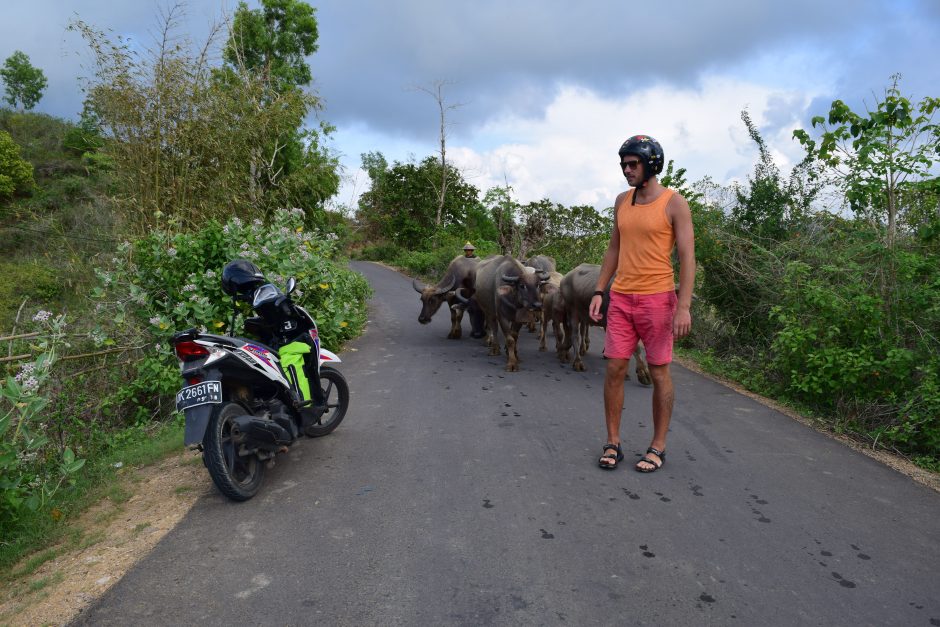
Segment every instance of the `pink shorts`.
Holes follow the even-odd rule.
[[[673,350],[673,320],[677,305],[677,297],[675,291],[671,291],[648,295],[636,294],[624,294],[611,290],[608,310],[604,354],[609,359],[630,359],[641,339],[646,351],[647,363],[651,365],[663,365],[671,363]]]

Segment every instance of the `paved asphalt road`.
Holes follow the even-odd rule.
[[[551,353],[539,353],[534,335],[521,337],[522,372],[505,373],[504,358],[489,357],[480,340],[447,340],[446,309],[427,326],[417,324],[419,304],[409,279],[376,264],[354,263],[376,288],[367,332],[341,355],[352,392],[351,412],[334,435],[300,443],[270,472],[259,496],[244,504],[230,503],[217,494],[202,499],[164,540],[77,622],[92,625],[900,625],[940,625],[940,495],[763,405],[675,365],[676,401],[666,465],[656,474],[637,474],[630,466],[651,438],[650,389],[627,382],[624,420],[625,462],[616,471],[603,471],[595,464],[603,443],[601,331],[595,330],[584,374],[559,365]]]

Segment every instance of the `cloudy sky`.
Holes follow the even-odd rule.
[[[345,183],[337,203],[351,205],[369,182],[359,168],[361,152],[379,150],[391,161],[419,160],[438,150],[438,103],[422,89],[444,80],[445,103],[456,107],[448,112],[448,156],[480,190],[508,182],[521,202],[548,198],[555,202],[607,207],[626,185],[616,164],[616,149],[626,137],[640,132],[656,137],[664,146],[667,158],[688,169],[690,181],[709,176],[721,184],[748,176],[757,155],[739,115],[746,107],[784,171],[801,157],[801,147],[791,138],[794,128],[809,128],[810,117],[827,113],[830,102],[838,97],[860,111],[884,91],[894,73],[902,74],[901,92],[915,99],[940,95],[940,0],[678,0],[642,3],[619,0],[473,0],[313,0],[320,28],[319,50],[309,59],[315,79],[314,89],[326,104],[320,117],[338,127],[331,143],[345,167]],[[168,3],[145,0],[33,0],[7,3],[0,27],[0,60],[21,49],[45,72],[50,86],[36,110],[74,119],[81,109],[80,76],[87,75],[87,50],[79,37],[65,29],[74,16],[145,46],[152,41]],[[188,0],[179,32],[202,43],[211,23],[235,8],[232,0]],[[247,0],[253,9],[261,0]]]

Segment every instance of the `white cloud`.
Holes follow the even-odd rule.
[[[759,128],[765,124],[765,113],[774,108],[775,126],[763,137],[784,172],[801,157],[801,147],[790,138],[816,93],[781,90],[727,77],[705,78],[698,87],[685,89],[664,85],[642,89],[617,99],[602,96],[581,87],[561,87],[541,118],[507,116],[488,121],[473,135],[455,138],[448,151],[449,157],[481,191],[508,181],[520,202],[536,201],[545,198],[567,205],[590,204],[600,208],[611,206],[616,195],[626,187],[617,165],[617,148],[626,137],[639,133],[650,134],[661,142],[668,158],[688,170],[687,178],[693,181],[708,175],[721,184],[746,177],[756,161],[757,151],[739,115],[745,106]],[[780,102],[792,106],[788,119],[781,120]],[[503,138],[503,142],[494,146],[494,138]]]

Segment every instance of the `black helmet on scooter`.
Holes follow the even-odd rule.
[[[256,288],[267,282],[260,269],[250,261],[242,259],[238,259],[230,262],[225,265],[222,272],[222,287],[227,295],[248,300]]]

